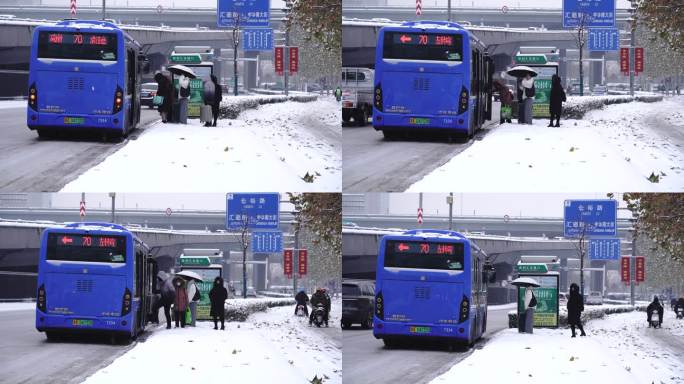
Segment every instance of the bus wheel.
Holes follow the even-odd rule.
[[[365,108],[361,108],[359,112],[358,112],[356,116],[357,124],[358,126],[363,127],[367,125],[368,115],[368,114]]]
[[[399,132],[398,132],[394,130],[382,130],[385,140],[394,140],[399,138]]]
[[[342,329],[349,329],[351,326],[352,325],[348,322],[343,322],[341,323]]]
[[[369,329],[373,327],[373,320],[372,313],[362,324],[362,328],[365,329]]]
[[[397,346],[397,342],[395,340],[387,338],[383,338],[383,342],[386,349],[391,349],[396,347]]]
[[[342,118],[343,122],[347,123],[350,121],[351,117],[351,113],[348,111],[343,109],[342,114]]]
[[[59,340],[59,335],[55,332],[47,332],[46,330],[45,334],[48,342],[55,342]]]
[[[54,131],[47,129],[37,129],[36,131],[40,139],[48,139],[53,138],[56,136]]]

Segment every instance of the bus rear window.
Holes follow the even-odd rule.
[[[41,31],[38,37],[38,58],[83,60],[92,60],[117,61],[117,38],[116,34],[110,33],[85,33],[71,32]]]
[[[383,58],[388,59],[422,60],[427,61],[438,61],[459,62],[463,60],[463,36],[459,34],[433,33],[417,33],[387,32],[384,34],[383,51]]]
[[[126,240],[124,236],[87,235],[63,233],[49,233],[47,241],[46,260],[91,262],[126,263]]]
[[[464,244],[460,243],[403,241],[390,240],[386,242],[384,262],[384,267],[424,269],[459,271],[464,270]]]

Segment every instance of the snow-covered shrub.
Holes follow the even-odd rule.
[[[663,95],[637,95],[633,97],[628,95],[587,96],[580,97],[578,96],[571,96],[563,106],[563,117],[570,119],[580,119],[589,111],[603,108],[605,105],[625,103],[635,101],[648,103],[662,101]]]
[[[224,98],[219,108],[219,115],[221,118],[236,119],[240,113],[248,109],[256,109],[259,105],[277,103],[289,101],[302,102],[311,102],[317,100],[318,95],[310,94],[300,94],[287,96],[280,94],[276,95],[239,96],[235,97]]]
[[[266,311],[268,308],[293,305],[297,302],[292,298],[252,298],[248,299],[227,299],[224,306],[225,310],[225,316],[227,321],[238,321],[243,322],[253,313]]]
[[[585,323],[590,320],[603,318],[606,315],[620,313],[631,312],[635,310],[640,311],[645,311],[648,304],[637,304],[633,307],[630,305],[609,305],[591,306],[585,305],[585,309],[582,313],[581,318],[582,322]],[[516,328],[518,325],[518,319],[517,310],[508,312],[509,328]],[[563,307],[559,309],[559,326],[567,326],[567,308]]]
[[[259,291],[259,295],[267,297],[282,298],[290,298],[294,295],[288,293],[284,293],[269,291]]]

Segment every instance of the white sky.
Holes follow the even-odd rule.
[[[173,211],[184,210],[225,210],[226,206],[225,199],[227,194],[221,193],[187,193],[179,194],[125,193],[116,193],[116,205],[117,209],[153,209],[165,210],[170,207]],[[70,208],[79,209],[80,205],[81,193],[52,193],[52,208]],[[111,208],[111,199],[107,193],[86,193],[86,209],[91,208],[100,208],[107,209]],[[281,204],[281,210],[290,210],[291,206],[289,203]],[[281,202],[288,199],[287,194],[281,193]]]
[[[506,5],[510,10],[518,7],[527,8],[550,8],[561,9],[563,4],[561,0],[451,0],[452,7],[456,7],[460,6],[467,7],[495,8],[499,9]],[[422,0],[423,8],[436,5],[441,5],[446,6],[448,0]],[[388,5],[415,5],[416,0],[388,0]],[[616,0],[616,7],[622,9],[629,7],[629,0]]]
[[[579,194],[555,194],[541,193],[537,194],[507,193],[454,193],[453,215],[458,216],[499,216],[508,215],[512,217],[563,217],[563,202],[567,199],[607,199],[606,193]],[[413,215],[417,214],[419,199],[419,193],[393,193],[390,197],[390,205],[389,209],[391,214],[404,214]],[[431,215],[448,216],[449,210],[446,200],[448,193],[423,193],[423,209],[424,215]],[[620,207],[625,206],[621,195],[615,194]],[[629,212],[618,211],[618,217],[630,217]]]
[[[156,6],[161,5],[165,8],[173,7],[186,8],[215,8],[217,4],[217,0],[194,0],[190,1],[186,0],[106,0],[106,6],[132,7],[141,6]],[[70,4],[70,0],[41,0],[44,5],[56,6],[63,5],[67,8]],[[103,0],[77,0],[77,6],[101,6]],[[271,8],[283,7],[283,0],[271,0]],[[0,0],[0,4],[2,4],[3,0]]]

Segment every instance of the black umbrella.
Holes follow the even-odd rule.
[[[517,77],[520,78],[525,77],[528,73],[531,77],[535,77],[539,74],[536,71],[531,68],[527,66],[515,66],[507,71],[507,73],[511,76]]]

